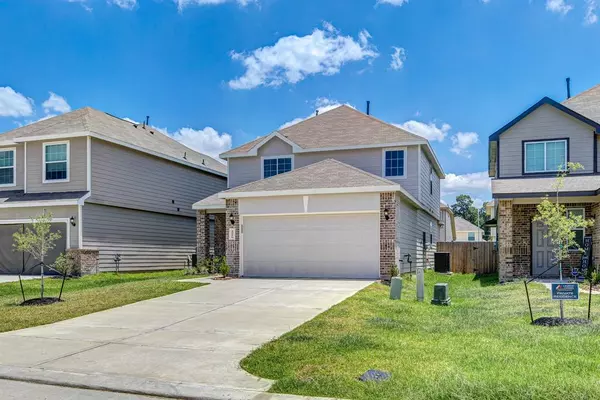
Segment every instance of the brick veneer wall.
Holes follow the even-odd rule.
[[[513,242],[513,215],[512,210],[513,204],[511,200],[499,200],[498,209],[498,261],[499,279],[501,282],[508,281],[513,279],[513,250],[512,246]]]
[[[239,277],[240,271],[240,256],[239,252],[240,248],[239,243],[240,235],[240,231],[239,227],[240,225],[238,201],[237,199],[226,199],[226,226],[225,230],[226,236],[226,252],[227,262],[230,267],[230,276]],[[235,231],[234,238],[230,240],[229,231],[233,227]],[[234,220],[234,225],[229,222],[232,216]]]
[[[210,229],[209,214],[204,210],[197,210],[197,256],[198,262],[202,261],[210,256]]]
[[[226,256],[226,242],[227,230],[226,223],[227,219],[225,213],[220,213],[218,214],[214,214],[214,219],[215,224],[214,229],[214,256]]]
[[[380,275],[381,279],[390,279],[391,275],[391,266],[396,263],[395,256],[396,234],[396,196],[394,192],[380,193]],[[389,219],[386,219],[384,212],[387,208]]]
[[[523,277],[531,276],[532,266],[532,222],[537,211],[536,204],[514,204],[510,201],[501,200],[499,204],[499,277],[501,281],[505,281]],[[573,251],[563,263],[563,274],[569,277],[572,268],[579,266],[581,261],[581,253]],[[586,218],[590,218],[597,213],[598,205],[591,203],[579,203],[575,204],[564,204],[566,208],[579,207],[584,207]],[[594,235],[596,241],[600,240],[593,232],[599,229],[597,224],[591,229],[587,229],[585,233]],[[596,246],[594,251],[596,255],[600,250]]]
[[[73,258],[74,268],[72,272],[73,275],[78,276],[94,274],[98,272],[99,262],[99,250],[95,249],[69,249],[67,252],[67,256]]]

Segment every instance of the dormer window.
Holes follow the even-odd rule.
[[[287,156],[281,157],[281,156],[275,157],[263,157],[263,179],[264,179],[291,171],[293,168],[293,161],[291,156]]]
[[[388,149],[384,150],[383,161],[383,176],[387,178],[404,178],[406,173],[406,149],[402,148],[400,149]]]
[[[7,187],[16,185],[15,181],[15,177],[16,159],[15,161],[16,150],[14,147],[9,149],[0,149],[0,187]]]
[[[43,144],[43,183],[68,182],[69,180],[69,142],[52,142]]]
[[[559,140],[524,142],[524,173],[535,173],[556,172],[561,169],[565,169],[568,161],[568,142],[564,139]]]

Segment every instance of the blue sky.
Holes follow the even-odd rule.
[[[448,176],[444,184],[444,199],[449,203],[457,193],[466,192],[481,200],[489,199],[489,182],[485,177],[487,169],[487,136],[545,95],[564,100],[566,76],[572,77],[574,94],[600,83],[599,27],[595,0],[332,0],[0,0],[0,132],[85,105],[139,121],[149,114],[152,123],[192,147],[213,155],[276,129],[290,122],[344,102],[364,111],[366,99],[371,101],[374,116],[429,137]]]

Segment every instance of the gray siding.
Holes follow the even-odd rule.
[[[522,176],[522,166],[523,160],[522,141],[527,140],[569,138],[569,145],[570,161],[581,163],[586,169],[580,173],[593,172],[593,143],[595,136],[591,127],[548,105],[544,105],[501,135],[499,143],[499,160],[500,178]]]
[[[226,189],[226,179],[149,155],[96,139],[92,139],[91,149],[92,167],[92,195],[87,202],[184,216],[194,217],[196,213],[192,209],[192,204],[222,190]]]
[[[419,199],[422,205],[439,218],[440,205],[440,179],[434,170],[433,177],[433,194],[430,189],[430,175],[432,171],[432,165],[421,147],[420,149],[421,155],[420,160],[421,164],[420,173],[420,194]]]
[[[12,148],[16,149],[15,153],[16,159],[16,174],[15,178],[16,186],[0,187],[0,191],[23,190],[24,174],[24,144],[15,144],[17,145],[0,147],[0,151],[5,150]]]
[[[448,211],[444,210],[440,210],[440,222],[444,224],[439,226],[439,233],[438,242],[453,242],[454,240],[452,233],[452,224],[451,217]]]
[[[383,148],[367,149],[302,153],[293,154],[295,169],[328,159],[335,159],[381,177],[382,175]],[[282,155],[292,155],[292,147],[278,138],[274,138],[259,149],[257,156],[251,157],[233,158],[229,159],[229,184],[231,188],[262,179],[261,167],[262,157]],[[419,160],[418,146],[408,146],[407,151],[407,178],[395,180],[417,199],[419,195],[418,182],[418,166]]]
[[[87,190],[87,138],[85,137],[67,139],[70,144],[69,182],[57,183],[43,183],[43,143],[50,143],[64,140],[54,140],[30,142],[27,143],[27,193],[52,192],[77,191]]]
[[[412,269],[416,268],[417,254],[417,240],[415,232],[415,228],[417,223],[417,209],[402,200],[398,194],[396,197],[397,202],[396,215],[396,252],[398,267],[404,272],[409,271],[410,267],[406,260],[405,256],[409,254],[411,255],[412,265]],[[403,264],[399,260],[405,261]]]
[[[100,270],[105,271],[114,270],[114,255],[118,252],[122,256],[121,266],[122,270],[180,269],[184,267],[187,256],[195,252],[196,242],[196,226],[194,218],[154,213],[86,203],[83,209],[83,242],[85,248],[95,248],[100,250]]]
[[[439,233],[437,225],[437,220],[435,219],[429,214],[422,210],[417,210],[417,223],[414,231],[417,236],[417,266],[422,267],[429,268],[433,267],[434,255],[436,250]],[[424,252],[423,233],[424,231],[426,235],[426,249]],[[430,235],[433,237],[431,241]]]

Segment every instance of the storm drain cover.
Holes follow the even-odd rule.
[[[390,379],[391,378],[391,374],[387,372],[384,371],[371,369],[372,370],[369,370],[359,377],[359,380],[363,382],[376,381],[374,382],[386,381]]]

